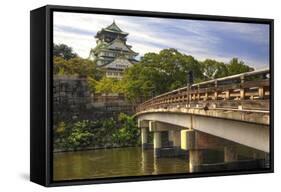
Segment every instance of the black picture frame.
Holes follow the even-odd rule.
[[[82,185],[81,184],[109,183],[118,182],[141,181],[186,178],[218,176],[265,173],[274,173],[274,81],[274,19],[269,19],[221,16],[187,14],[179,13],[154,12],[131,10],[109,9],[99,8],[77,7],[66,6],[46,5],[46,6],[30,11],[30,43],[31,47],[30,52],[31,67],[30,86],[30,124],[30,180],[38,184],[45,186]],[[112,178],[94,179],[63,181],[58,181],[54,182],[52,179],[52,119],[52,88],[53,84],[52,79],[52,56],[53,34],[53,11],[80,13],[110,14],[115,15],[138,16],[165,18],[174,18],[200,20],[217,21],[223,21],[251,23],[269,24],[270,28],[270,118],[270,168],[265,170],[237,171],[212,172],[169,175],[141,176],[120,177]]]

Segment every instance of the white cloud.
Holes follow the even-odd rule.
[[[89,52],[91,48],[95,46],[95,44],[93,40],[91,42],[87,36],[83,36],[75,34],[59,32],[55,31],[54,34],[54,42],[58,44],[66,44],[72,47],[74,51],[75,52],[79,54],[79,56],[86,58],[89,56]],[[82,45],[84,46],[81,46]]]
[[[97,31],[111,24],[114,19],[118,26],[123,30],[129,33],[128,39],[127,43],[133,46],[133,50],[143,55],[147,52],[158,52],[164,48],[175,48],[186,54],[192,55],[199,60],[203,60],[207,58],[215,59],[220,61],[227,62],[234,57],[238,57],[253,66],[268,66],[268,64],[249,56],[241,55],[236,55],[220,53],[216,50],[216,46],[224,42],[219,36],[210,35],[210,30],[215,29],[227,32],[234,32],[239,35],[239,37],[259,43],[266,43],[267,41],[264,37],[264,29],[261,29],[259,25],[252,25],[241,23],[223,23],[202,21],[182,20],[177,20],[178,25],[175,25],[175,19],[148,18],[146,17],[134,17],[107,15],[73,13],[55,12],[54,17],[54,43],[64,43],[70,46],[82,57],[88,57],[90,49],[96,46],[94,36]],[[174,33],[175,30],[180,33]]]

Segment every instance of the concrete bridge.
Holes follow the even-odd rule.
[[[269,69],[263,69],[254,71],[212,80],[181,88],[155,97],[139,105],[137,108],[136,118],[138,119],[138,126],[141,130],[141,139],[143,148],[153,147],[155,156],[160,158],[165,150],[170,150],[170,154],[175,155],[182,153],[184,151],[191,151],[196,148],[211,148],[222,144],[207,137],[207,135],[211,135],[253,148],[268,154],[270,146],[269,141],[270,130],[269,125],[270,120],[269,103],[270,94],[269,75]],[[230,146],[225,147],[225,161],[234,161],[237,156]],[[153,136],[153,144],[148,144],[148,135],[150,132]],[[165,142],[163,139],[163,134],[168,135]]]

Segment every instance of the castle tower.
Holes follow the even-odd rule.
[[[107,27],[102,29],[98,31],[95,37],[96,39],[96,44],[97,44],[95,48],[91,49],[90,53],[89,58],[97,62],[97,65],[105,69],[107,77],[122,78],[122,74],[125,69],[129,67],[138,61],[134,58],[139,54],[131,50],[132,46],[126,44],[128,33],[123,32],[116,24],[114,20],[113,23]]]

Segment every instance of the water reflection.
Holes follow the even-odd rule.
[[[190,172],[196,172],[197,167],[203,163],[202,160],[203,162],[203,151],[201,150],[190,150],[189,153],[189,168]]]
[[[54,167],[53,171],[54,180],[63,180],[82,179],[101,178],[108,177],[129,176],[150,175],[169,174],[199,172],[218,171],[242,169],[262,169],[268,167],[268,154],[237,144],[226,145],[225,140],[223,145],[220,147],[209,149],[194,149],[184,153],[184,155],[177,157],[168,157],[154,158],[153,149],[149,149],[145,150],[140,147],[106,149],[72,152],[54,153]]]

